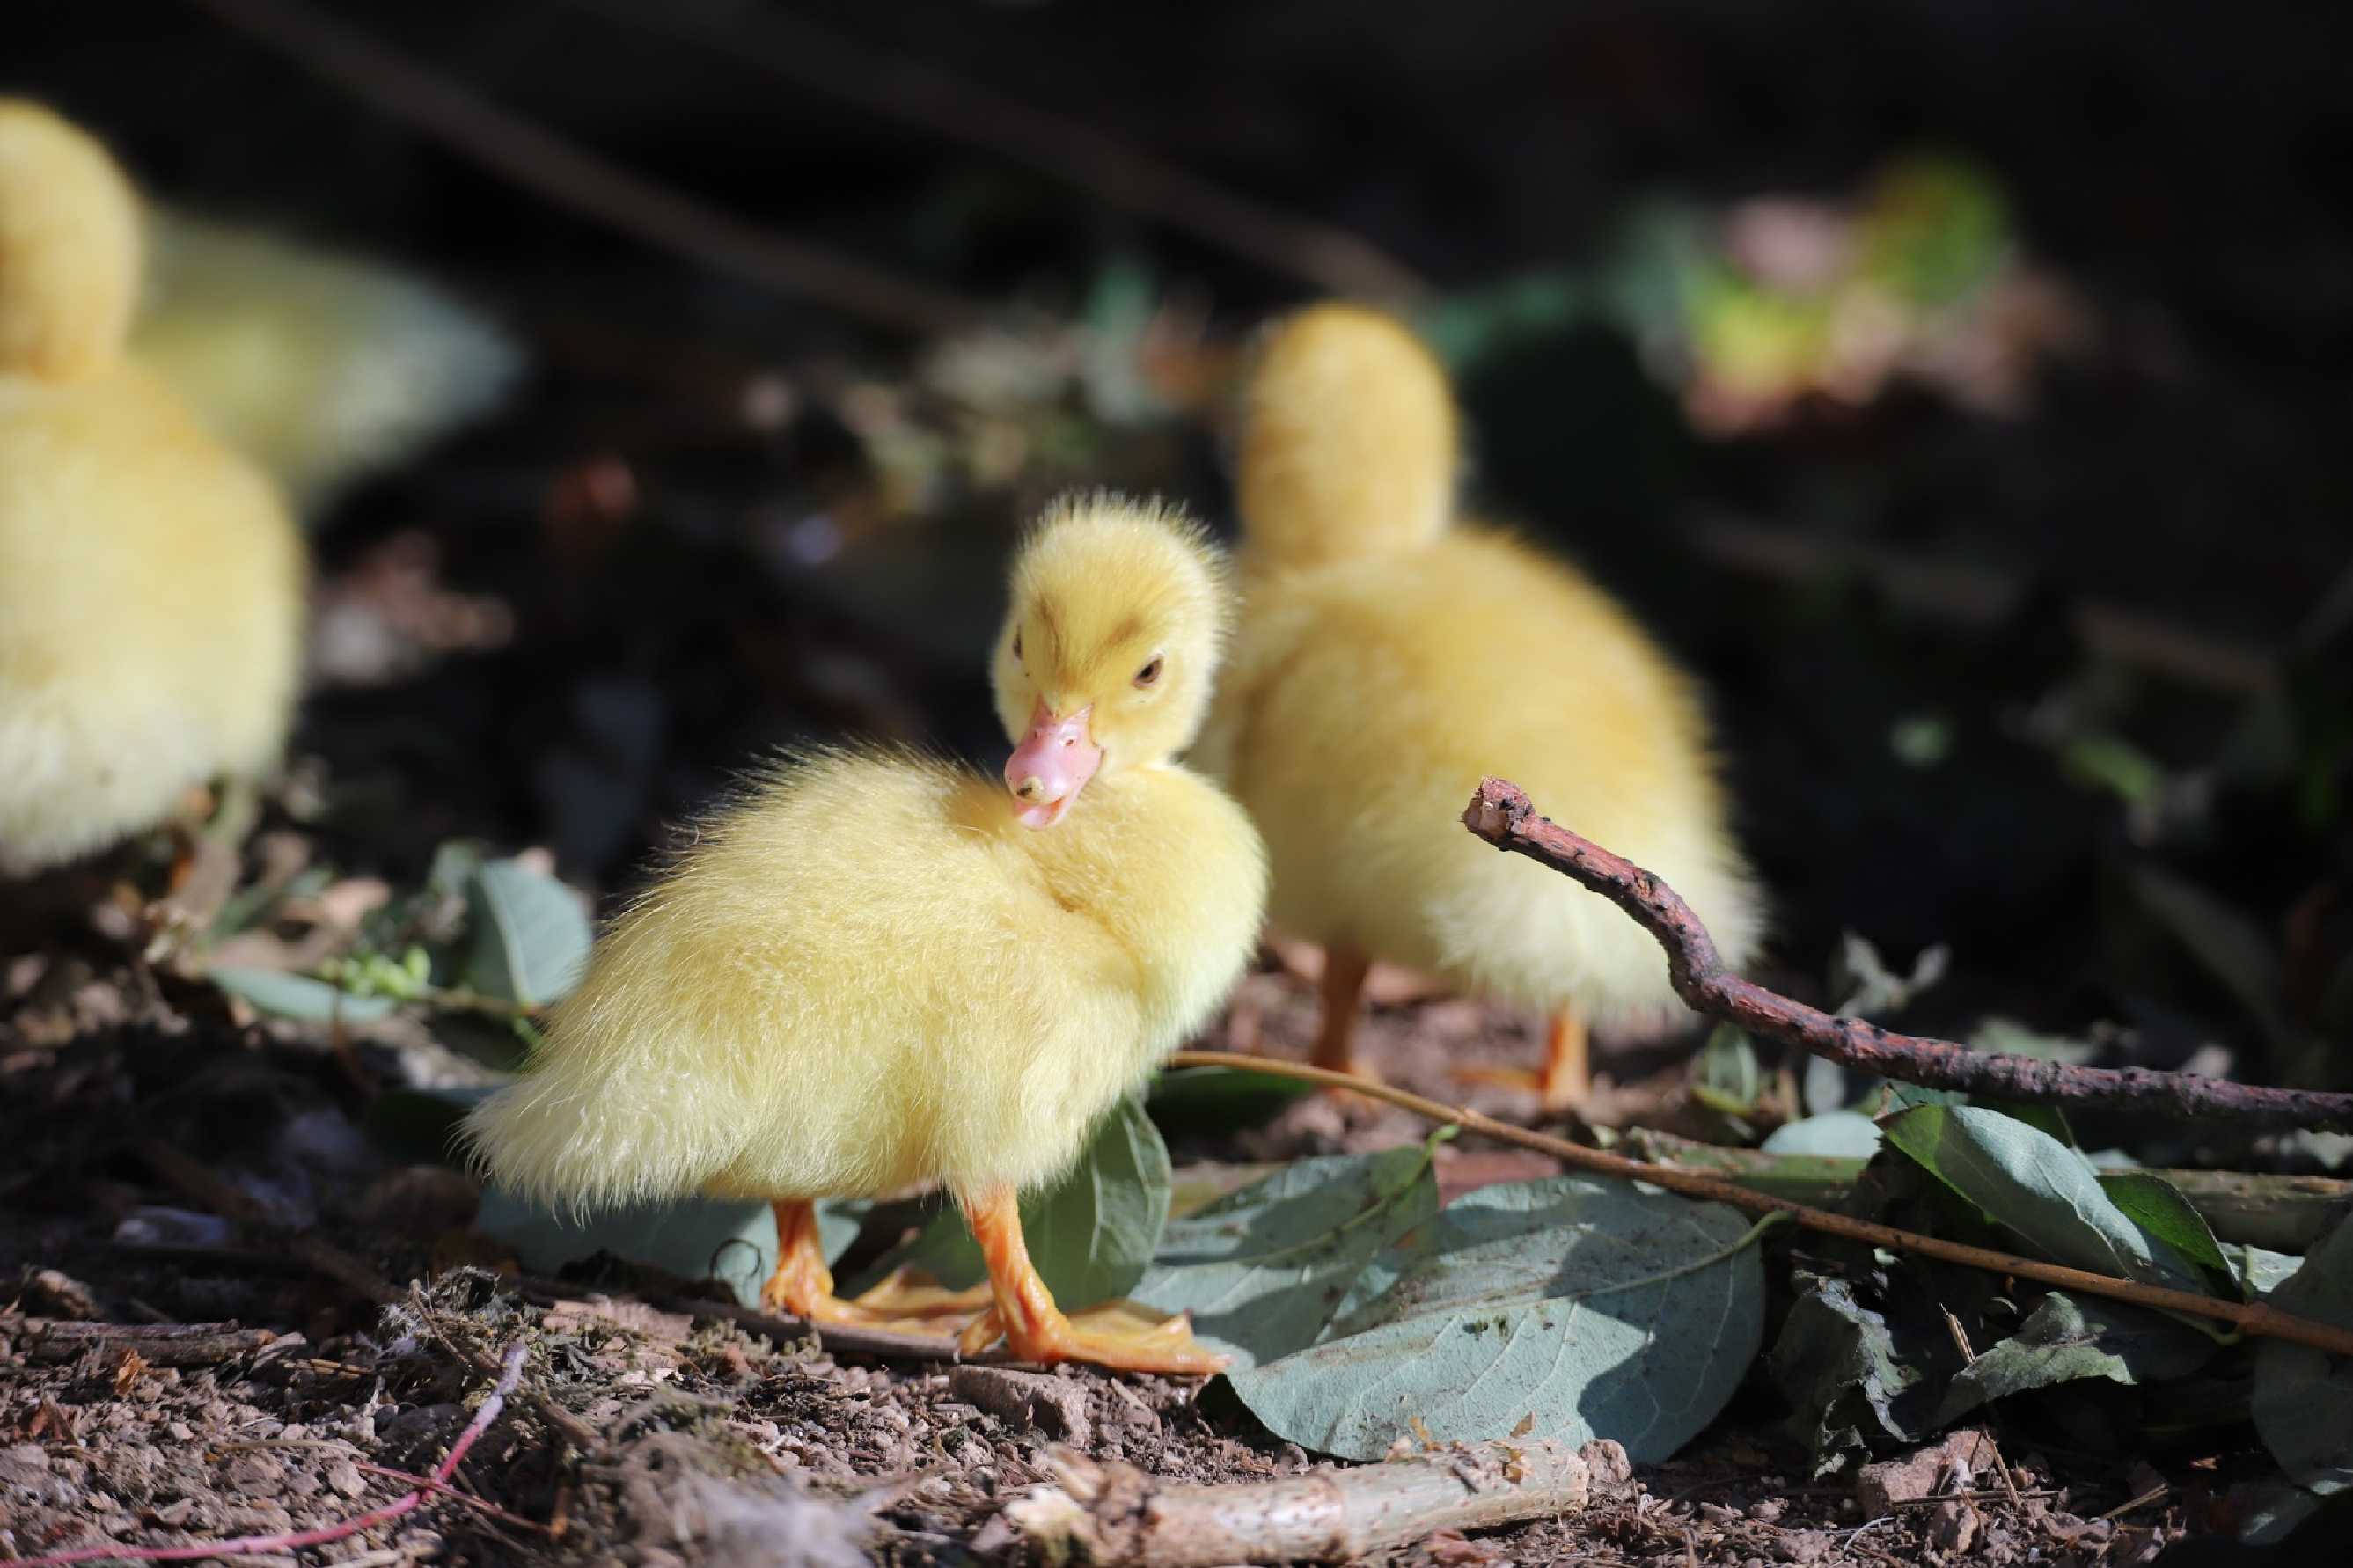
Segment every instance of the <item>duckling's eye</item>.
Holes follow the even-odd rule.
[[[1022,645],[1020,632],[1017,630],[1011,645],[1012,655],[1018,662],[1022,658]]]
[[[1155,656],[1134,677],[1134,685],[1139,688],[1148,687],[1156,682],[1163,671],[1165,659],[1162,656]]]

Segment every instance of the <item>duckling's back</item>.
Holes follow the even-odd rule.
[[[122,364],[67,384],[0,375],[0,854],[24,867],[54,864],[163,819],[185,790],[217,774],[258,774],[276,762],[290,722],[301,659],[302,552],[297,531],[272,486],[255,468],[212,439],[167,390],[136,367]]]
[[[1348,946],[1520,1002],[1601,1019],[1672,1006],[1664,958],[1650,937],[1597,896],[1471,837],[1458,819],[1482,776],[1508,777],[1555,818],[1666,878],[1708,923],[1730,963],[1746,959],[1761,927],[1761,903],[1730,833],[1700,706],[1692,685],[1621,608],[1579,573],[1493,531],[1430,524],[1419,499],[1409,510],[1375,497],[1429,497],[1437,475],[1452,476],[1453,416],[1443,371],[1400,326],[1348,307],[1318,307],[1277,335],[1252,385],[1240,485],[1245,524],[1245,601],[1238,645],[1198,758],[1259,821],[1273,861],[1270,921],[1305,939]]]
[[[706,1191],[775,1198],[881,1193],[937,1177],[965,1187],[1035,1182],[1068,1163],[1090,1127],[1236,978],[1256,928],[1256,838],[1215,790],[1182,778],[1137,784],[1137,798],[1092,797],[1049,835],[1016,826],[1000,788],[964,769],[910,756],[842,751],[781,767],[742,802],[713,816],[671,868],[604,933],[581,987],[556,1009],[529,1074],[472,1114],[467,1136],[499,1183],[550,1204],[603,1205]],[[1219,811],[1232,813],[1246,900],[1206,942],[1189,906],[1134,910],[1132,927],[1105,922],[1092,889],[1119,886],[1093,838],[1129,839],[1129,860],[1171,877],[1191,831]],[[1174,981],[1154,949],[1155,934],[1183,951]]]
[[[1347,945],[1534,1006],[1569,1005],[1598,1018],[1668,1007],[1672,999],[1658,946],[1614,908],[1558,877],[1472,839],[1458,820],[1482,777],[1493,774],[1519,783],[1549,816],[1665,877],[1709,923],[1730,963],[1751,952],[1760,922],[1757,897],[1731,839],[1694,690],[1621,611],[1588,581],[1499,535],[1464,530],[1409,554],[1290,574],[1254,599],[1245,637],[1255,681],[1238,673],[1228,784],[1265,833],[1274,864],[1270,921],[1307,939]]]

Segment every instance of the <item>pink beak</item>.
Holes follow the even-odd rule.
[[[1041,829],[1058,823],[1102,763],[1103,752],[1092,741],[1089,726],[1091,705],[1059,720],[1051,716],[1041,700],[1032,712],[1029,730],[1006,763],[1004,774],[1008,790],[1024,804],[1017,816],[1025,826]]]

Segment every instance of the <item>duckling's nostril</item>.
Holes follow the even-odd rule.
[[[1043,791],[1042,782],[1033,774],[1023,779],[1015,791],[1017,797],[1025,800],[1035,800]]]
[[[1076,745],[1078,738],[1075,733],[1069,733],[1062,737],[1061,743],[1063,747],[1068,748]]]

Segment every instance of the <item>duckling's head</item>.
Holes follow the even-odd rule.
[[[1198,525],[1162,505],[1099,493],[1064,498],[1048,508],[1016,557],[1011,574],[1011,604],[991,665],[997,711],[1016,749],[1004,772],[1024,825],[1045,828],[1060,821],[1091,779],[1128,767],[1163,763],[1191,741],[1205,716],[1226,625],[1228,603],[1223,558]]]
[[[1453,509],[1459,458],[1457,416],[1446,372],[1429,349],[1402,323],[1382,312],[1349,304],[1325,303],[1304,310],[1277,325],[1259,347],[1245,391],[1237,484],[1250,563],[1292,568],[1395,554],[1429,543],[1445,528]]]
[[[0,372],[58,381],[79,379],[102,368],[121,353],[137,301],[142,259],[139,197],[123,172],[100,142],[51,110],[26,100],[0,97]]]

